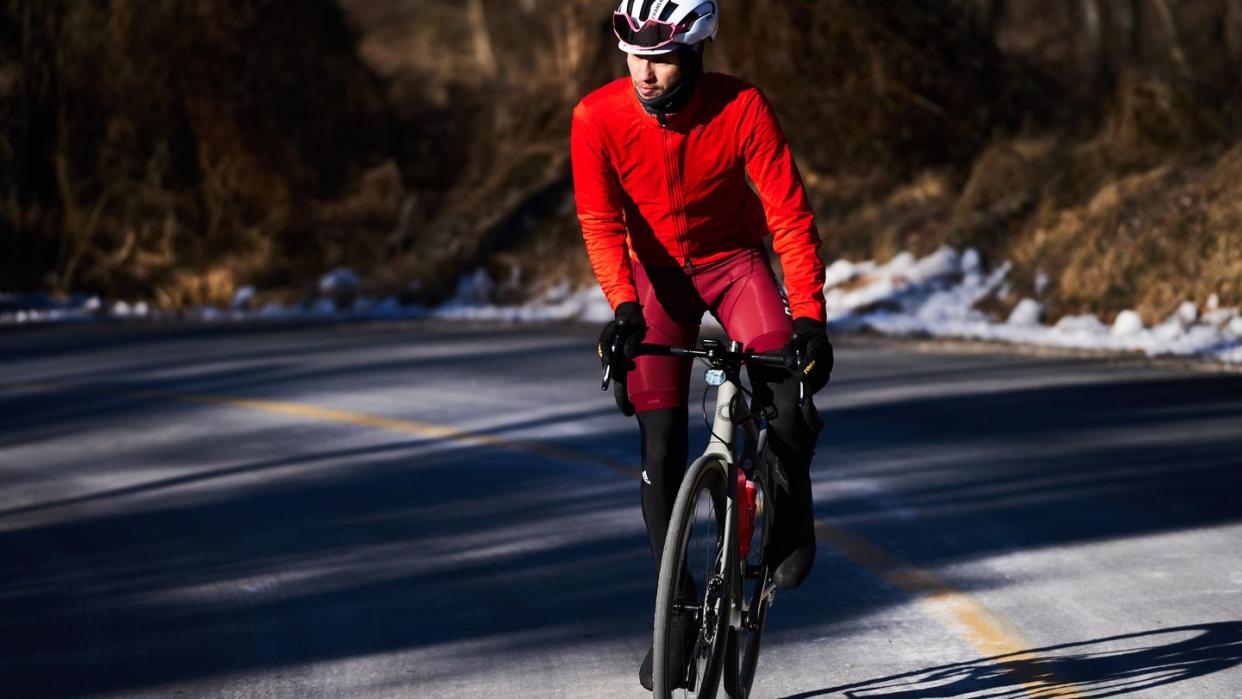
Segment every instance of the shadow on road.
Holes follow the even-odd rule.
[[[838,695],[856,699],[880,697],[887,699],[934,699],[967,696],[989,699],[1025,697],[1061,696],[1068,691],[1083,699],[1100,699],[1161,687],[1233,668],[1242,664],[1242,622],[1235,621],[1169,628],[1114,636],[1085,642],[1069,643],[946,665],[788,696],[786,699],[803,699]]]
[[[66,697],[130,691],[219,678],[246,671],[295,673],[309,664],[439,646],[454,647],[452,669],[495,653],[550,652],[603,634],[630,634],[645,628],[653,581],[646,539],[636,527],[590,530],[590,522],[630,502],[634,484],[591,475],[570,489],[553,468],[486,449],[464,448],[434,454],[392,443],[376,448],[306,456],[280,464],[256,463],[249,470],[260,476],[275,466],[305,468],[255,483],[246,481],[247,467],[234,468],[226,477],[239,478],[201,491],[117,494],[121,506],[0,534],[0,612],[5,632],[0,638],[0,696]],[[410,691],[452,668],[427,665],[415,669]]]
[[[1214,525],[1242,520],[1242,500],[1235,495],[1242,471],[1242,377],[1191,375],[1124,381],[1108,380],[897,400],[822,412],[828,426],[820,441],[816,476],[830,496],[819,500],[819,513],[882,541],[895,541],[902,557],[929,565],[975,558],[992,553]],[[872,483],[871,491],[850,490],[859,479]]]
[[[285,445],[277,428],[255,420],[254,433],[203,436],[203,443],[134,451],[135,465],[163,475],[120,487],[1,508],[0,523],[0,695],[78,696],[143,690],[258,672],[291,672],[320,663],[433,648],[454,662],[416,668],[414,688],[501,652],[556,656],[600,636],[641,638],[649,633],[652,574],[637,503],[637,484],[593,463],[560,463],[528,454],[457,445],[435,451],[426,439],[341,445],[315,425],[297,425]],[[1188,374],[1135,380],[1107,376],[1095,363],[968,359],[951,366],[836,383],[822,402],[827,424],[817,456],[818,512],[892,548],[905,559],[933,567],[1010,551],[1242,521],[1236,486],[1242,473],[1242,378]],[[486,332],[442,336],[455,346],[472,343],[470,351],[419,358],[395,352],[370,361],[365,349],[428,341],[418,333],[362,331],[317,342],[312,328],[291,338],[273,332],[270,342],[233,343],[234,334],[206,335],[227,345],[192,357],[121,339],[108,346],[128,354],[116,371],[93,371],[89,350],[62,351],[67,364],[49,366],[49,377],[91,381],[91,390],[0,397],[0,458],[91,434],[127,434],[154,413],[171,420],[204,420],[215,407],[111,396],[106,391],[175,391],[303,400],[407,382],[468,375],[476,392],[495,385],[536,402],[571,394],[538,392],[576,376],[608,413],[611,399],[598,391],[595,361],[581,332],[541,329],[524,349],[490,359]],[[1239,624],[1232,621],[1039,649],[1038,659],[986,658],[802,695],[942,697],[967,686],[1013,697],[1014,667],[1026,678],[1047,671],[1099,694],[1198,676],[1238,665]],[[827,574],[840,560],[822,563],[801,594],[815,601],[780,625],[824,627],[906,601],[857,570],[853,581]],[[636,452],[636,429],[618,416],[608,431],[590,430],[546,440],[551,447],[590,454]],[[921,383],[1007,381],[1033,371],[1082,374],[1076,382],[916,397],[902,392]],[[49,471],[87,479],[109,460],[68,449],[50,458]],[[892,388],[889,398],[834,410],[833,394]],[[556,419],[514,410],[495,431],[548,427]],[[849,482],[870,479],[882,484],[883,493],[850,491]],[[956,578],[969,592],[1008,580]],[[640,657],[616,659],[629,676]],[[694,418],[692,443],[702,444],[703,427]],[[179,463],[187,450],[208,456]]]
[[[200,334],[186,332],[173,335],[177,340],[219,343],[204,352],[193,345],[134,348],[121,359],[106,363],[88,355],[89,345],[76,350],[85,356],[64,358],[63,368],[28,377],[13,373],[0,382],[0,449],[73,435],[81,426],[99,427],[102,420],[118,422],[149,410],[152,398],[164,393],[176,395],[253,396],[279,401],[285,391],[299,394],[305,386],[359,390],[391,388],[394,377],[410,376],[417,372],[469,373],[474,379],[505,385],[514,365],[537,364],[551,376],[557,372],[556,359],[590,358],[591,343],[561,339],[550,342],[536,333],[521,335],[509,328],[499,333],[480,330],[457,340],[451,350],[428,356],[402,351],[418,345],[408,336],[361,328],[343,337],[302,337],[315,328],[290,330],[299,340],[273,334],[270,348],[233,336],[237,329]],[[505,363],[496,362],[496,344],[522,338],[543,340],[530,347],[505,350]],[[39,390],[10,392],[2,389],[22,386],[28,380]],[[352,359],[361,345],[371,358],[364,363]],[[418,342],[435,342],[438,334],[419,332]],[[125,341],[104,344],[129,349]]]

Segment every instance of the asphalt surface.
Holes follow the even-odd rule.
[[[642,697],[635,672],[649,642],[654,579],[638,507],[636,427],[599,390],[591,327],[508,328],[410,323],[205,328],[108,325],[0,330],[0,697],[157,696]],[[988,349],[962,354],[879,340],[840,341],[837,372],[819,407],[826,423],[813,469],[821,541],[818,564],[804,589],[777,597],[755,691],[760,697],[1240,697],[1242,682],[1242,377],[1137,362],[1018,356]]]

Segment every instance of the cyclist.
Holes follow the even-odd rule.
[[[734,77],[703,71],[704,43],[718,33],[718,3],[699,0],[622,0],[612,19],[619,49],[626,53],[630,76],[602,86],[581,100],[573,112],[571,152],[577,211],[592,268],[616,316],[602,331],[598,348],[603,362],[627,370],[628,398],[637,414],[641,437],[642,479],[639,496],[657,569],[672,507],[687,465],[690,359],[665,356],[635,356],[639,341],[688,347],[696,340],[703,312],[712,311],[729,335],[751,351],[796,350],[802,361],[794,373],[753,366],[748,372],[756,396],[776,409],[769,423],[769,446],[779,458],[788,486],[775,489],[777,519],[769,549],[777,587],[797,588],[812,569],[815,553],[809,469],[820,424],[810,400],[799,410],[799,373],[811,394],[827,383],[834,358],[825,330],[824,265],[818,254],[820,240],[805,190],[784,134],[760,90]],[[788,296],[776,281],[762,240],[769,234],[783,269]],[[650,689],[651,652],[639,672],[643,685]]]

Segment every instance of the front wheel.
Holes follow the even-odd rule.
[[[687,697],[713,697],[716,693],[723,668],[736,560],[736,544],[727,545],[731,538],[727,513],[729,468],[722,460],[710,458],[695,463],[686,473],[673,508],[661,563],[655,609],[653,648],[653,691],[656,698],[672,697],[674,690]]]

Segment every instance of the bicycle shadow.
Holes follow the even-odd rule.
[[[1242,622],[1232,621],[1176,627],[1113,636],[1087,641],[1063,644],[924,669],[787,696],[786,699],[808,699],[812,697],[841,696],[853,698],[882,697],[889,699],[928,699],[967,696],[990,699],[1073,695],[1085,699],[1100,699],[1160,687],[1226,670],[1242,664]],[[1162,642],[1162,637],[1174,637],[1171,642]]]

